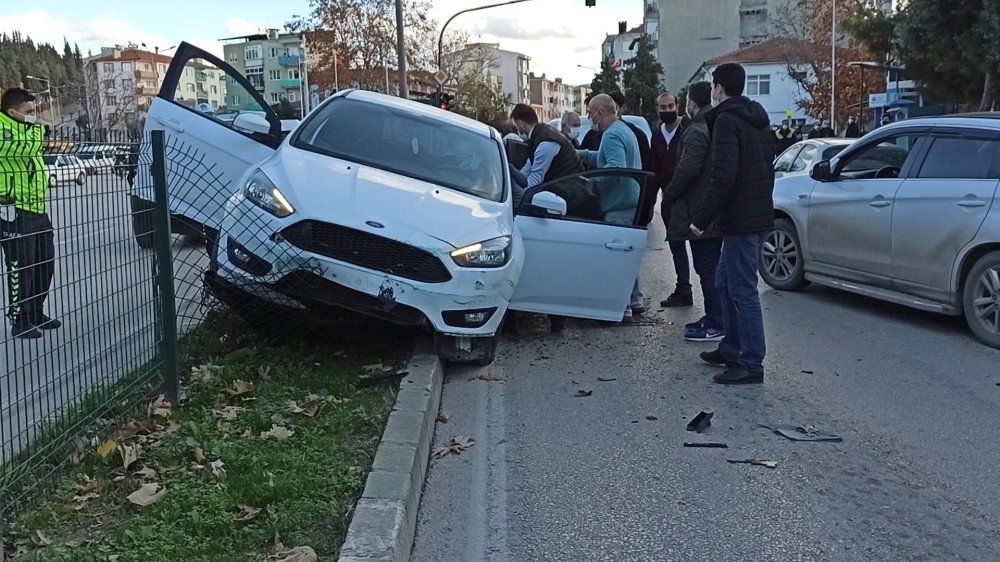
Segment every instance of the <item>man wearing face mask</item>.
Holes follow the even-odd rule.
[[[788,120],[783,120],[779,129],[775,133],[776,138],[775,145],[775,153],[780,154],[790,147],[796,142],[795,137],[796,136],[795,131],[791,129]]]
[[[4,220],[0,229],[3,233],[2,247],[7,273],[9,304],[8,312],[12,326],[12,337],[30,339],[42,337],[40,331],[61,327],[60,321],[50,318],[43,313],[43,305],[53,278],[55,253],[52,226],[46,211],[46,196],[49,185],[41,148],[46,134],[44,126],[36,122],[35,96],[22,88],[10,88],[0,97],[0,204],[14,206],[14,221]]]
[[[651,221],[656,198],[659,192],[665,190],[672,180],[674,175],[684,127],[683,120],[679,114],[676,97],[671,92],[662,92],[657,99],[657,108],[661,123],[653,132],[651,152],[652,152],[653,183],[646,193],[647,224]],[[687,246],[685,240],[674,240],[669,242],[676,276],[676,284],[673,293],[660,303],[662,307],[684,307],[693,306],[693,302]],[[665,197],[661,204],[661,216],[665,227],[669,232],[671,213],[669,204]]]
[[[820,138],[832,138],[836,137],[836,132],[831,126],[829,120],[824,120],[821,127],[819,132]]]
[[[579,140],[581,129],[581,116],[574,111],[568,111],[563,114],[561,121],[561,132],[570,140],[575,150],[580,148]]]
[[[855,117],[850,115],[845,133],[845,138],[860,138],[861,134],[860,126],[859,126]]]

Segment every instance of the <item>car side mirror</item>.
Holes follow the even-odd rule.
[[[810,173],[811,178],[820,182],[829,182],[832,176],[831,167],[831,163],[827,160],[823,160],[814,165]]]
[[[563,216],[567,215],[567,203],[562,197],[550,192],[539,192],[532,198],[531,203],[534,207],[544,210],[548,215]]]
[[[263,117],[254,113],[242,113],[237,115],[233,122],[233,127],[237,129],[241,129],[252,133],[269,134],[271,126],[269,122]]]

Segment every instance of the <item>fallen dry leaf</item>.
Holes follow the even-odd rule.
[[[166,398],[165,394],[161,394],[148,406],[148,414],[152,417],[161,417],[166,418],[171,416],[172,412],[172,405]]]
[[[293,400],[288,400],[287,406],[290,413],[303,415],[309,417],[315,417],[319,410],[319,405],[314,401],[308,401],[300,405]]]
[[[146,466],[135,472],[136,475],[145,478],[154,478],[158,476],[158,472],[153,468]]]
[[[433,454],[433,458],[439,459],[450,454],[458,454],[471,448],[474,444],[474,440],[468,436],[454,436],[442,446],[436,449]]]
[[[31,542],[38,546],[43,546],[51,544],[52,541],[44,534],[40,530],[36,530],[30,537]]]
[[[76,494],[87,494],[96,491],[99,487],[99,482],[93,479],[88,476],[84,475],[84,481],[76,486]]]
[[[234,381],[232,388],[227,391],[230,395],[235,396],[242,396],[250,393],[254,391],[254,386],[252,382],[244,381],[242,379]]]
[[[269,562],[316,562],[318,559],[317,555],[313,548],[307,546],[297,547],[288,549],[279,543],[276,544],[273,552],[268,558]]]
[[[294,435],[295,431],[285,427],[274,424],[269,431],[261,433],[261,439],[273,439],[279,441],[286,440]]]
[[[156,482],[143,484],[138,490],[136,490],[125,499],[136,505],[143,507],[151,505],[162,498],[167,489]]]
[[[105,458],[112,453],[119,447],[116,441],[112,439],[108,439],[99,445],[97,449],[97,453],[101,458]]]
[[[137,446],[119,445],[119,450],[121,453],[123,470],[127,472],[131,466],[133,464],[139,459],[139,449]]]
[[[221,366],[214,365],[211,362],[203,365],[192,367],[191,372],[191,380],[202,383],[209,383],[215,378],[215,373]]]
[[[245,521],[243,522],[251,521],[256,518],[261,511],[261,508],[257,508],[244,504],[239,504],[237,507],[243,512],[243,516],[235,518],[238,521]]]
[[[204,450],[200,447],[195,447],[193,451],[193,456],[196,462],[203,463],[206,459],[206,455],[205,457]]]
[[[234,406],[227,406],[220,409],[213,409],[213,413],[219,420],[231,422],[237,420],[238,414],[243,408],[239,408]]]
[[[368,374],[379,373],[383,373],[393,369],[392,368],[381,363],[374,364],[366,365],[362,367],[366,372]]]
[[[226,476],[226,471],[224,462],[221,459],[213,461],[204,467],[204,473],[206,477],[214,478],[220,480],[224,480]]]
[[[74,451],[71,453],[70,458],[72,465],[80,465],[87,456],[88,446],[88,441],[83,438],[77,438],[73,443],[74,447]]]

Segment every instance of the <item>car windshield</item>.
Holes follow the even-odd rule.
[[[841,152],[850,145],[836,145],[828,147],[824,150],[822,160],[829,160]]]
[[[296,147],[396,173],[495,201],[501,201],[504,196],[504,177],[500,146],[491,138],[452,124],[403,109],[339,97],[328,103],[302,125],[291,144]]]

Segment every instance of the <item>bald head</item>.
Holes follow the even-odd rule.
[[[594,128],[601,132],[605,131],[618,117],[617,113],[618,109],[616,104],[612,97],[606,94],[600,94],[593,97],[588,105],[588,112]]]

